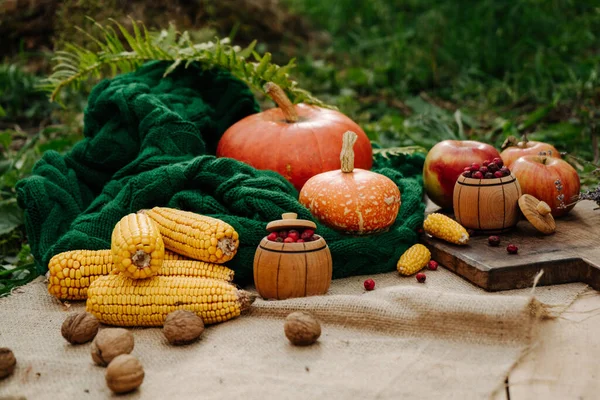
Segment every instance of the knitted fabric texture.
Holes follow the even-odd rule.
[[[298,193],[289,182],[275,172],[258,170],[239,161],[214,156],[219,139],[228,127],[244,117],[260,110],[248,87],[224,70],[204,70],[197,66],[181,67],[163,79],[166,63],[152,61],[133,72],[100,82],[92,91],[84,116],[84,137],[66,156],[49,150],[35,166],[31,176],[17,183],[18,202],[24,210],[27,236],[40,273],[46,273],[49,259],[60,252],[77,249],[109,249],[112,229],[125,214],[156,206],[167,206],[195,212],[224,220],[233,226],[240,235],[240,247],[236,256],[226,264],[236,272],[236,282],[242,285],[251,281],[254,255],[257,245],[266,233],[266,223],[280,218],[283,212],[296,212],[299,218],[315,220],[297,200]],[[401,253],[418,240],[416,231],[422,224],[424,216],[423,190],[421,172],[424,159],[422,154],[375,159],[374,170],[389,177],[399,186],[402,196],[401,210],[395,223],[388,232],[362,237],[343,235],[317,223],[317,231],[329,244],[332,256],[334,278],[393,270]]]

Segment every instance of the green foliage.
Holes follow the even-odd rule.
[[[19,120],[39,120],[40,117],[48,114],[52,107],[48,102],[45,95],[39,92],[36,88],[40,81],[40,78],[32,74],[25,72],[17,63],[10,63],[8,64],[0,64],[0,121],[4,118],[14,121]]]
[[[108,68],[113,74],[131,71],[146,61],[155,60],[172,61],[172,65],[165,71],[165,76],[181,65],[187,66],[193,62],[199,63],[207,68],[218,67],[224,68],[253,88],[262,92],[264,84],[270,81],[276,83],[285,90],[294,103],[305,102],[322,106],[327,106],[308,92],[298,87],[297,83],[289,78],[289,70],[294,67],[294,59],[282,67],[272,63],[270,52],[260,56],[254,49],[256,42],[244,49],[230,45],[228,38],[196,44],[191,41],[189,32],[178,33],[172,24],[167,30],[152,33],[148,31],[144,25],[132,21],[132,33],[120,24],[113,20],[114,27],[95,24],[101,34],[97,38],[84,31],[81,33],[89,36],[96,44],[99,50],[92,50],[72,44],[66,44],[66,50],[56,52],[54,72],[39,87],[51,92],[51,100],[55,100],[60,90],[67,86],[78,84],[92,76],[100,77],[105,75]],[[247,61],[251,55],[256,62]],[[119,33],[126,39],[121,40]]]

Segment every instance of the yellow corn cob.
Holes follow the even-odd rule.
[[[400,274],[407,276],[412,275],[425,267],[430,260],[431,254],[429,250],[422,244],[415,244],[404,252],[397,263],[397,269]]]
[[[89,284],[100,276],[120,273],[114,267],[111,250],[77,250],[60,253],[54,256],[49,262],[48,289],[49,293],[61,300],[86,300]],[[211,278],[231,282],[234,276],[234,271],[224,266],[200,261],[183,259],[183,257],[170,252],[165,252],[165,260],[157,275],[166,276],[186,276]]]
[[[194,260],[165,260],[157,275],[164,276],[177,276],[198,277],[202,277],[221,280],[229,282],[233,281],[234,275],[234,271],[222,265],[215,264]]]
[[[164,257],[164,243],[157,226],[147,215],[131,213],[122,218],[116,225],[112,233],[111,246],[115,267],[126,276],[135,279],[143,279],[154,275],[158,272],[162,265]]]
[[[86,305],[86,310],[96,316],[102,323],[119,326],[162,326],[167,315],[172,311],[182,309],[192,311],[202,318],[205,324],[212,324],[226,321],[238,316],[250,307],[255,297],[248,292],[236,289],[232,284],[219,280],[205,278],[170,276],[156,276],[142,280],[132,280],[120,274],[101,277],[95,280],[88,290],[88,299]]]
[[[189,258],[185,256],[179,254],[168,250],[165,250],[164,256],[164,260],[189,260]]]
[[[424,231],[435,237],[442,239],[451,243],[462,245],[468,243],[469,235],[466,229],[456,221],[445,215],[438,213],[431,213],[425,220],[423,225]]]
[[[162,235],[166,248],[173,251],[191,258],[208,262],[220,264],[228,261],[233,258],[237,251],[239,240],[238,234],[232,226],[220,220],[190,212],[161,207],[156,207],[150,210],[142,211],[156,222]]]
[[[48,277],[48,289],[49,293],[61,300],[83,300],[87,298],[87,291],[90,284],[98,277],[109,274],[113,269],[112,255],[111,250],[74,250],[60,253],[51,258],[48,265],[49,274]]]

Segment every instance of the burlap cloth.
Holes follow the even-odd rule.
[[[539,318],[555,316],[586,288],[582,283],[536,288],[533,296],[530,289],[490,294],[476,288],[452,273],[441,268],[437,271],[427,271],[427,283],[419,284],[413,277],[403,278],[394,273],[373,276],[377,283],[375,291],[365,293],[362,284],[364,276],[333,281],[329,295],[283,301],[256,301],[250,314],[207,329],[200,342],[182,347],[169,347],[159,328],[134,329],[135,347],[133,352],[144,365],[146,376],[141,389],[123,398],[164,399],[374,399],[484,399],[503,389],[503,383],[510,370],[536,340]],[[0,346],[12,348],[18,360],[18,368],[12,376],[0,382],[0,399],[23,396],[29,399],[100,399],[112,396],[104,381],[104,369],[94,365],[89,354],[90,344],[71,346],[60,335],[60,326],[68,313],[83,309],[83,304],[63,305],[48,295],[43,279],[39,279],[0,300]],[[291,310],[309,309],[321,320],[323,333],[317,345],[305,348],[292,347],[283,334],[283,320]]]

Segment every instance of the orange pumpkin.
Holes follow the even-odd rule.
[[[249,164],[258,169],[275,171],[286,177],[299,191],[309,178],[319,173],[340,168],[339,152],[342,142],[342,134],[349,129],[358,133],[356,152],[356,167],[370,169],[372,165],[372,146],[367,136],[358,125],[345,115],[337,111],[304,104],[293,105],[279,86],[270,82],[265,85],[265,89],[279,107],[248,116],[231,126],[220,139],[216,153],[217,157],[230,157]]]
[[[390,179],[383,175],[359,168],[354,168],[354,155],[353,146],[357,138],[355,132],[349,131],[343,135],[343,146],[341,154],[341,169],[322,173],[315,176],[308,180],[300,192],[300,202],[311,211],[313,215],[326,225],[332,228],[347,233],[361,235],[385,230],[395,222],[401,202],[401,194],[396,184]]]

